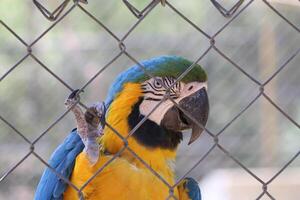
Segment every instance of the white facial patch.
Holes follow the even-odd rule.
[[[140,106],[140,113],[146,117],[151,111],[153,113],[147,118],[155,122],[159,125],[165,114],[174,104],[171,100],[167,99],[162,102],[161,101],[166,94],[166,90],[162,83],[163,82],[165,86],[169,88],[169,87],[173,85],[169,93],[170,97],[177,103],[184,98],[194,93],[203,88],[207,89],[207,82],[192,82],[186,84],[182,82],[175,83],[174,85],[175,79],[171,77],[165,77],[163,78],[159,77],[154,78],[156,79],[152,78],[142,83],[142,87],[144,95],[144,99]]]

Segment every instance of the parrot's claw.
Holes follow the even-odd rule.
[[[79,89],[75,90],[68,96],[68,97],[65,101],[65,103],[64,103],[68,110],[69,109],[73,107],[76,107],[74,106],[79,100],[79,94],[78,96]]]
[[[69,96],[68,99],[77,99],[75,98],[80,97],[78,95],[79,89],[74,90]]]
[[[88,108],[84,114],[79,105],[76,104],[79,102],[79,97],[78,92],[81,90],[74,90],[68,97],[65,102],[66,107],[72,111],[75,117],[77,126],[77,131],[81,139],[85,146],[84,150],[87,154],[89,160],[91,164],[95,164],[99,157],[100,146],[98,142],[97,143],[97,138],[101,137],[103,133],[103,127],[99,126],[100,122],[104,115],[105,110],[104,109],[103,103],[97,103]]]

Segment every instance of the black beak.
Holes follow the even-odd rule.
[[[209,108],[209,103],[207,93],[205,87],[188,96],[179,101],[179,105],[187,114],[193,118],[204,127],[206,124],[208,118]],[[193,143],[201,134],[203,132],[203,128],[199,126],[182,111],[174,105],[173,107],[168,110],[162,120],[161,125],[167,129],[174,131],[180,131],[192,128],[192,134],[190,140],[188,144]]]

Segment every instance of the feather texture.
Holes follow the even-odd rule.
[[[69,179],[74,167],[76,156],[83,150],[84,146],[75,128],[68,136],[60,146],[55,150],[50,159],[48,163],[53,168],[64,177],[67,179]],[[67,186],[67,183],[61,179],[50,169],[46,168],[38,185],[35,195],[35,200],[60,200],[63,198],[63,194]]]
[[[201,192],[197,182],[192,178],[188,178],[190,177],[183,179],[179,185],[178,184],[179,200],[201,200]]]

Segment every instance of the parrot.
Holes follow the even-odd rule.
[[[207,90],[207,75],[204,69],[198,64],[194,63],[183,57],[172,55],[164,55],[142,61],[119,74],[109,89],[105,102],[93,104],[84,114],[75,103],[79,101],[79,95],[74,91],[66,101],[67,108],[72,108],[77,122],[77,128],[73,129],[63,142],[57,148],[51,156],[48,162],[52,169],[46,168],[38,184],[35,194],[34,200],[69,200],[80,199],[78,192],[73,186],[81,190],[83,199],[90,200],[160,200],[169,199],[170,195],[173,199],[184,200],[201,200],[201,192],[197,182],[193,178],[185,177],[171,191],[167,184],[155,175],[153,170],[172,187],[176,182],[175,162],[177,149],[183,138],[183,134],[189,134],[187,130],[191,129],[191,135],[189,145],[199,138],[208,120],[209,104]],[[71,183],[71,185],[52,170],[54,170]],[[176,80],[182,73],[186,73],[180,80]]]

